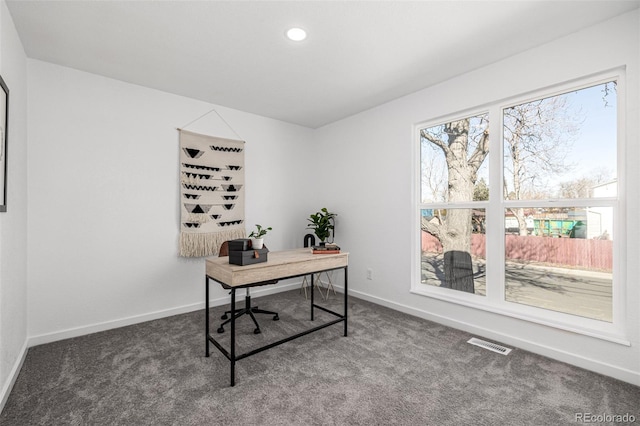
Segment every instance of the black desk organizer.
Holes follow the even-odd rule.
[[[237,239],[229,241],[229,263],[242,266],[259,263],[266,262],[268,257],[268,249],[264,247],[260,249],[255,249],[251,248],[251,240],[247,239]]]

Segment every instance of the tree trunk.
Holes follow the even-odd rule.
[[[522,236],[526,236],[528,235],[528,231],[526,223],[526,219],[525,215],[524,208],[517,208],[515,209],[511,209],[511,210],[514,214],[517,220],[519,229],[519,235]]]
[[[448,208],[445,227],[441,241],[443,246],[445,277],[444,287],[474,293],[473,272],[471,257],[472,209]],[[462,120],[445,125],[445,130],[449,137],[447,157],[448,173],[448,193],[450,202],[468,202],[473,200],[475,168],[469,164],[467,157],[469,120]]]

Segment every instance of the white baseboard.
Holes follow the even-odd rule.
[[[544,345],[525,339],[501,333],[469,323],[443,316],[430,313],[422,310],[358,291],[349,290],[350,294],[361,299],[421,318],[429,320],[434,322],[506,344],[534,353],[617,379],[640,387],[640,373],[586,357]]]
[[[5,383],[4,383],[0,392],[0,413],[2,412],[19,374],[23,364],[25,360],[28,349],[27,341],[25,341],[11,370],[9,374]]]
[[[31,347],[39,345],[108,330],[140,323],[199,310],[204,309],[205,306],[204,301],[196,303],[168,309],[148,313],[115,320],[48,333],[34,336],[30,336],[27,340],[27,347]],[[287,284],[272,286],[268,286],[252,289],[252,297],[258,297],[290,290],[301,285],[301,281]],[[225,296],[214,299],[210,299],[210,307],[219,306],[229,303],[229,296]]]

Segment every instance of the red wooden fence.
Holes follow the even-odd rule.
[[[607,240],[541,237],[531,236],[506,235],[505,248],[507,260],[541,263],[567,267],[611,272],[613,263],[613,241]],[[475,257],[486,258],[485,234],[471,234],[471,254]],[[442,247],[439,241],[429,233],[422,231],[422,251],[442,253]]]

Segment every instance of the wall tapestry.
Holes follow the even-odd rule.
[[[179,255],[185,257],[197,257],[215,255],[223,242],[232,239],[245,237],[244,212],[244,141],[214,137],[180,130],[180,151],[181,227],[179,247]]]

